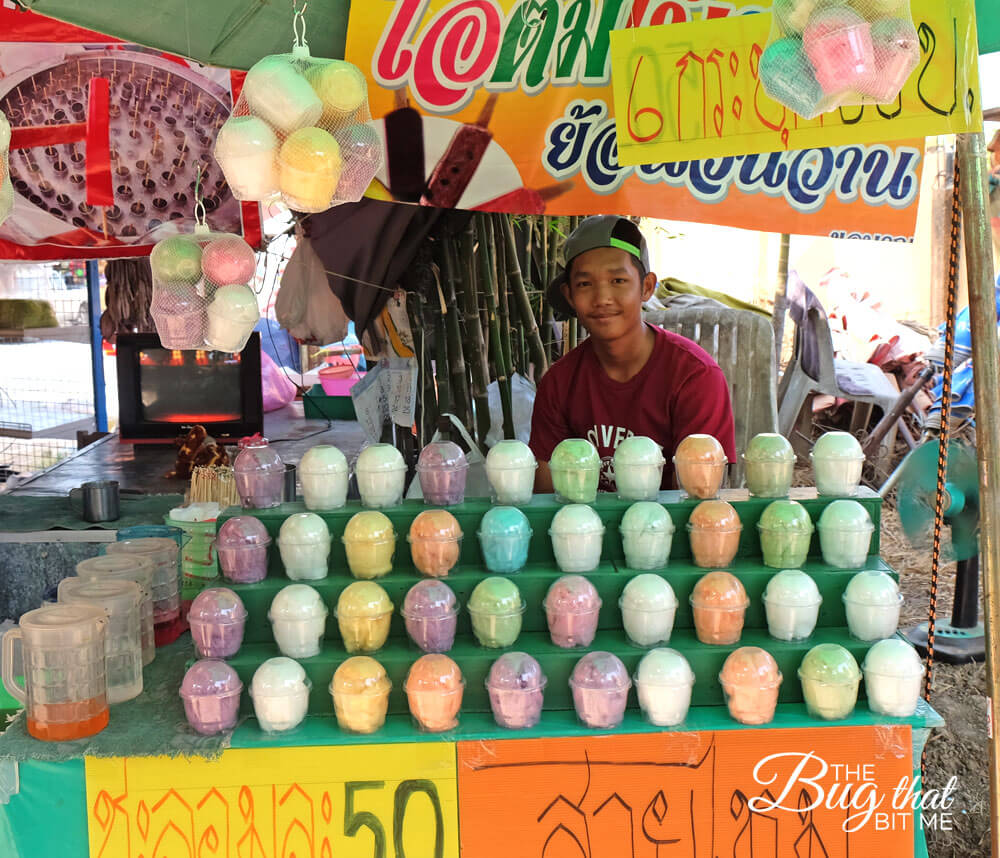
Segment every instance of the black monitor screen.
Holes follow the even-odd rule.
[[[146,422],[175,424],[210,423],[240,420],[243,413],[241,382],[240,355],[208,350],[183,351],[160,348],[148,348],[139,351],[139,385],[141,404],[141,419]]]

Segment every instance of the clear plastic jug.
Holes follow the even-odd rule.
[[[179,545],[174,539],[167,537],[145,537],[109,543],[106,550],[109,555],[138,555],[150,558],[155,566],[152,595],[157,646],[172,642],[183,629],[177,624],[180,616],[179,562]]]
[[[152,593],[154,566],[150,558],[139,555],[112,555],[99,556],[83,560],[76,565],[76,574],[81,578],[95,580],[119,580],[132,581],[140,586],[140,629],[143,666],[148,665],[154,660],[155,654],[154,619]]]
[[[3,636],[0,676],[5,690],[25,706],[28,733],[37,739],[49,741],[69,741],[95,735],[107,725],[109,713],[106,689],[105,640],[108,621],[105,611],[97,606],[85,604],[56,604],[29,611],[21,617],[19,626],[9,630]],[[20,671],[16,670],[15,649],[20,649]],[[18,685],[14,679],[23,672],[25,686]]]
[[[75,577],[62,580],[58,587],[58,602],[67,604],[82,603],[97,606],[105,611],[109,621],[105,638],[106,676],[108,703],[114,704],[132,699],[142,692],[143,684],[139,608],[141,596],[139,586],[133,582],[90,580]]]

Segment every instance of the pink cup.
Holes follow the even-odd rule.
[[[860,88],[869,80],[875,69],[874,49],[870,23],[848,8],[835,7],[813,15],[803,35],[803,47],[816,72],[816,78],[826,95],[836,95]]]

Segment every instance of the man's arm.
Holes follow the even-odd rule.
[[[540,494],[549,494],[554,492],[554,486],[548,461],[539,461],[535,476],[534,492]]]
[[[555,379],[550,370],[539,382],[532,414],[532,426],[529,444],[538,462],[535,478],[534,492],[539,493],[552,493],[554,489],[548,462],[555,447],[559,442],[570,436],[563,403],[556,388]]]

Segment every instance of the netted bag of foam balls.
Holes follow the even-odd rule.
[[[920,60],[919,43],[908,0],[774,0],[772,28],[767,46],[759,62],[760,81],[770,96],[803,117],[811,118],[843,106],[870,103],[886,104],[895,101]]]
[[[382,163],[382,145],[370,121],[366,78],[356,66],[344,61],[312,57],[305,48],[298,47],[290,54],[265,56],[248,71],[239,100],[231,116],[219,130],[214,154],[234,195],[240,200],[261,201],[278,197],[291,209],[304,212],[321,212],[339,204],[360,199]]]
[[[3,112],[0,110],[0,224],[2,224],[13,208],[14,196],[13,187],[10,175],[9,164],[9,151],[11,136],[11,128]]]
[[[176,235],[161,240],[154,247],[150,257],[153,284],[151,314],[163,347],[176,350],[211,349],[232,353],[243,350],[260,316],[256,293],[251,287],[256,267],[254,251],[240,236],[227,233],[214,233],[199,225],[193,234]]]

